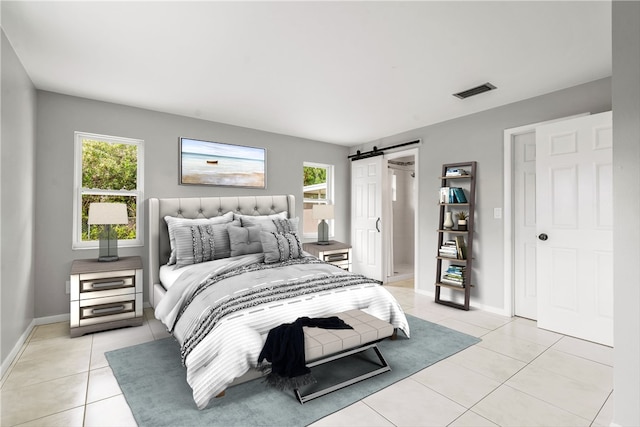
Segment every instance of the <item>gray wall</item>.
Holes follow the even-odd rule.
[[[1,268],[0,281],[0,323],[1,327],[0,360],[5,368],[5,362],[34,318],[34,200],[35,178],[34,168],[36,91],[2,30],[1,35],[1,98],[0,181],[1,185],[0,218],[0,264]]]
[[[145,140],[144,152],[145,199],[152,197],[180,197],[201,196],[295,194],[297,200],[296,213],[302,217],[302,166],[305,160],[335,165],[336,240],[348,239],[350,224],[350,197],[349,176],[348,149],[345,147],[201,120],[47,92],[37,91],[36,208],[36,228],[37,242],[35,254],[36,265],[35,280],[36,285],[35,306],[35,317],[57,315],[69,312],[69,296],[64,293],[72,259],[97,257],[97,250],[71,250],[72,223],[74,131],[79,131]],[[204,186],[178,186],[178,140],[179,136],[237,144],[263,147],[267,148],[267,190]],[[147,266],[147,252],[141,248],[120,248],[120,255],[141,255]]]
[[[439,178],[442,164],[477,160],[476,209],[474,244],[474,264],[472,280],[475,286],[472,291],[472,304],[499,311],[504,310],[503,237],[503,220],[493,218],[493,209],[503,205],[503,131],[506,129],[585,112],[596,113],[611,110],[611,79],[607,78],[586,84],[452,120],[417,129],[371,142],[360,147],[353,147],[350,152],[370,150],[374,145],[379,148],[422,138],[419,155],[419,224],[416,237],[420,243],[420,254],[422,261],[418,263],[419,290],[433,292],[435,273],[435,258],[437,247],[437,236],[435,232],[438,221],[437,196],[440,185]]]
[[[614,425],[627,426],[640,426],[640,272],[637,267],[640,259],[640,220],[638,214],[640,210],[640,2],[614,1],[612,14],[613,26],[613,77],[612,82],[614,137],[613,155],[614,173],[614,245],[616,249],[614,260],[614,391]]]

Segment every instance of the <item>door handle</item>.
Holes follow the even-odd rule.
[[[92,310],[92,314],[99,315],[99,314],[114,313],[125,310],[125,305],[117,305],[117,306],[102,308],[96,308]]]
[[[540,233],[542,234],[538,235],[539,240],[544,241],[548,240],[548,235],[544,233]]]
[[[379,217],[376,222],[376,228],[377,232],[380,232],[381,231],[379,226],[380,224],[381,218]]]
[[[123,280],[118,280],[120,281],[100,282],[95,282],[91,284],[92,288],[99,289],[99,288],[110,287],[120,287],[125,285],[125,281]]]

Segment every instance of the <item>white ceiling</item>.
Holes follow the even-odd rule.
[[[213,1],[185,2],[1,1],[2,27],[37,89],[117,103],[338,144],[354,145],[597,79],[611,75],[611,3],[598,1],[406,2],[325,2],[219,2]],[[499,89],[464,100],[455,99],[451,94],[487,82],[493,83]]]

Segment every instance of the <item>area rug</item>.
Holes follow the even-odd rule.
[[[313,400],[301,405],[291,392],[284,392],[267,387],[262,380],[258,379],[229,388],[223,398],[212,399],[207,408],[201,411],[196,408],[190,387],[186,381],[185,368],[181,365],[179,347],[176,341],[171,338],[164,339],[108,352],[106,357],[139,426],[304,426],[335,412],[466,348],[481,340],[439,325],[408,315],[412,339],[406,339],[400,332],[397,341],[385,340],[378,345],[393,370]],[[332,363],[331,368],[324,364],[325,371],[334,374],[341,370],[345,372],[358,368],[348,364],[363,364],[363,358],[351,357],[352,361],[341,359]],[[326,379],[326,373],[316,371],[319,367],[311,371],[317,378]]]

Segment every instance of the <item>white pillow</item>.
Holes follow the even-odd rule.
[[[266,224],[267,228],[271,224],[274,219],[287,219],[289,214],[285,211],[276,214],[266,215],[252,215],[234,214],[234,220],[240,220],[242,226],[258,225],[262,226]]]
[[[277,218],[259,219],[264,217],[250,217],[242,219],[242,227],[253,226],[261,226],[262,231],[282,233],[291,233],[298,234],[298,227],[299,219],[298,217],[290,219]]]
[[[192,219],[179,217],[165,216],[164,219],[167,224],[170,242],[171,252],[167,265],[171,265],[176,263],[176,253],[175,230],[176,228],[184,226],[203,225],[208,225],[223,224],[231,222],[234,216],[233,212],[228,212],[223,215],[217,217]]]

